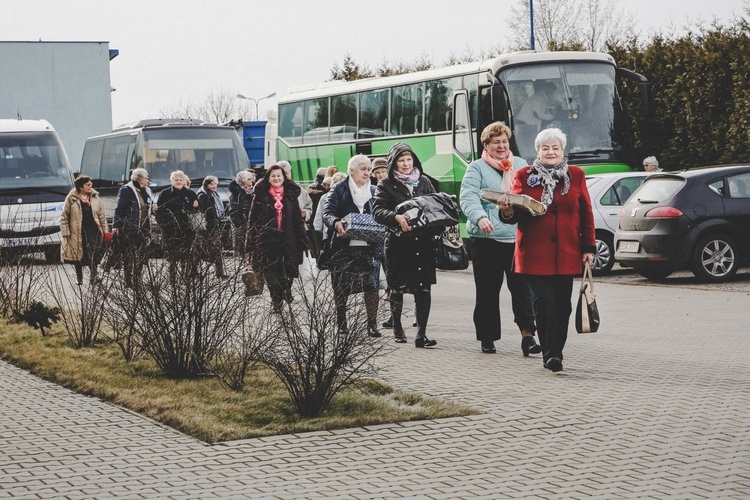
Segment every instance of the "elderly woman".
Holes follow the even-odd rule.
[[[254,187],[256,180],[256,175],[254,171],[244,170],[238,173],[235,180],[231,182],[229,186],[230,194],[230,219],[232,227],[233,250],[236,257],[241,257],[245,255],[245,247],[247,220],[254,196]]]
[[[572,310],[571,299],[574,277],[581,275],[583,263],[593,263],[595,248],[595,233],[593,212],[583,170],[568,164],[564,152],[567,137],[560,129],[552,128],[541,131],[535,139],[537,156],[532,165],[525,167],[517,172],[512,192],[527,195],[541,202],[547,209],[543,215],[534,216],[510,205],[506,196],[497,201],[504,217],[511,221],[517,218],[518,226],[514,259],[515,271],[525,276],[532,290],[538,331],[545,368],[557,373],[563,369],[563,349],[566,343],[569,320]]]
[[[655,156],[648,156],[642,161],[643,165],[644,171],[649,172],[659,172],[662,170],[659,166],[659,163]]]
[[[319,202],[319,209],[316,213],[314,220],[313,227],[317,235],[321,242],[326,238],[327,238],[330,231],[325,225],[323,217],[324,209],[326,201],[331,193],[330,189],[328,192],[324,193]],[[342,172],[336,172],[330,180],[331,190],[341,181],[347,178],[346,174]]]
[[[222,278],[228,277],[224,271],[222,251],[223,247],[222,240],[221,220],[224,214],[224,205],[217,192],[218,186],[218,179],[214,176],[206,176],[203,181],[202,186],[198,191],[197,196],[200,210],[205,214],[206,220],[206,228],[201,236],[205,255],[208,260],[214,263],[215,267],[216,276]]]
[[[150,180],[148,172],[142,168],[135,168],[131,174],[131,181],[122,187],[118,193],[113,221],[113,228],[112,232],[117,238],[116,250],[117,254],[115,260],[123,262],[126,286],[133,288],[140,276],[141,271],[146,261],[146,249],[147,237],[150,231],[150,215],[155,207],[153,194],[148,186]]]
[[[347,332],[346,313],[347,296],[363,291],[366,310],[368,334],[371,338],[381,336],[377,326],[378,297],[380,264],[383,258],[383,245],[350,238],[342,220],[346,216],[353,213],[372,214],[375,188],[370,182],[371,161],[364,155],[357,155],[348,160],[348,179],[338,183],[332,190],[322,209],[325,223],[328,228],[334,229],[331,245],[332,258],[330,269],[337,315],[337,321],[340,331]]]
[[[179,170],[171,172],[170,177],[171,186],[160,193],[157,202],[156,218],[162,230],[163,244],[166,255],[172,264],[185,258],[189,253],[195,238],[195,233],[189,222],[189,214],[198,208],[199,204],[195,193],[188,187],[189,179],[185,173]]]
[[[255,185],[255,195],[248,219],[248,237],[247,244],[253,270],[262,273],[268,286],[275,312],[280,312],[283,301],[292,302],[291,287],[294,279],[299,276],[299,266],[303,261],[303,252],[309,248],[309,242],[306,232],[305,222],[302,216],[298,200],[301,188],[285,176],[284,168],[276,163],[267,170],[264,177]]]
[[[413,231],[408,222],[408,216],[396,213],[396,205],[412,198],[434,192],[434,188],[428,178],[422,175],[421,163],[410,147],[404,143],[398,142],[391,147],[387,155],[388,167],[388,176],[379,182],[375,195],[374,214],[376,221],[390,229],[386,234],[384,266],[388,285],[390,289],[390,303],[393,320],[395,341],[404,344],[407,340],[401,321],[404,293],[414,294],[418,330],[414,345],[419,348],[435,346],[437,342],[426,337],[426,329],[431,307],[431,285],[436,283],[435,256],[435,247],[434,240],[438,231],[422,228]]]
[[[527,165],[522,158],[514,157],[510,149],[511,130],[503,122],[493,122],[482,131],[481,140],[484,147],[482,157],[469,165],[462,181],[460,193],[460,206],[467,219],[466,227],[471,239],[472,259],[476,298],[473,316],[477,340],[481,342],[481,352],[486,353],[496,353],[494,341],[501,339],[500,293],[505,275],[511,296],[514,320],[522,335],[521,349],[524,356],[541,352],[541,348],[534,340],[535,325],[531,292],[524,278],[512,271],[513,254],[515,250],[516,226],[501,223],[498,205],[481,199],[479,190],[486,189],[507,192],[511,190],[515,177],[514,172]]]
[[[74,187],[67,196],[64,203],[60,222],[63,239],[62,246],[62,256],[65,261],[73,263],[75,268],[77,285],[83,285],[83,265],[89,268],[91,281],[96,280],[97,268],[102,256],[103,242],[103,236],[107,231],[107,226],[105,213],[97,192],[93,188],[93,183],[91,177],[83,175],[75,179]]]

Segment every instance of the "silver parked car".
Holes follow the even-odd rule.
[[[611,270],[615,262],[614,235],[618,227],[618,215],[622,206],[636,189],[641,185],[650,173],[646,172],[633,171],[629,172],[590,174],[585,177],[592,203],[596,233],[596,253],[593,268],[594,274],[606,274]]]

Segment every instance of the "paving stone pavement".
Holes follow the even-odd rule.
[[[384,361],[384,378],[393,386],[455,401],[481,410],[473,416],[261,438],[207,445],[131,412],[66,390],[0,361],[0,498],[517,498],[750,498],[750,341],[748,323],[749,292],[600,283],[596,289],[603,318],[602,332],[569,336],[563,372],[555,374],[543,369],[540,356],[521,357],[520,336],[510,321],[509,298],[503,291],[503,337],[494,356],[481,354],[472,329],[473,287],[470,274],[442,272],[433,293],[433,311],[428,334],[439,342],[435,349],[415,349],[411,343],[398,346]],[[413,341],[413,327],[406,332]]]

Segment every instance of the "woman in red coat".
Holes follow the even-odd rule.
[[[572,309],[571,298],[574,278],[581,275],[583,262],[593,263],[595,248],[595,232],[592,208],[583,170],[568,164],[564,152],[567,137],[560,129],[552,128],[541,131],[535,139],[537,158],[531,166],[524,167],[517,172],[512,192],[527,195],[541,202],[547,209],[543,215],[534,216],[520,208],[515,210],[505,197],[498,202],[504,220],[519,222],[514,257],[514,272],[525,275],[533,292],[538,332],[543,354],[544,366],[554,372],[562,371],[563,349],[566,342],[569,320]]]

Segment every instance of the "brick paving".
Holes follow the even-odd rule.
[[[497,355],[480,354],[471,323],[473,288],[469,274],[442,273],[433,295],[433,313],[428,334],[439,341],[437,348],[416,350],[411,343],[398,346],[384,361],[384,379],[396,387],[454,401],[479,409],[481,414],[464,417],[278,436],[207,445],[124,409],[70,392],[0,361],[0,498],[500,498],[749,498],[750,490],[750,340],[747,323],[750,292],[697,287],[658,287],[606,282],[596,286],[604,331],[587,335],[570,334],[562,373],[555,374],[543,369],[540,356],[521,357],[520,336],[510,321],[505,321]],[[510,318],[507,295],[503,296],[503,318]],[[415,328],[406,329],[412,342]]]

